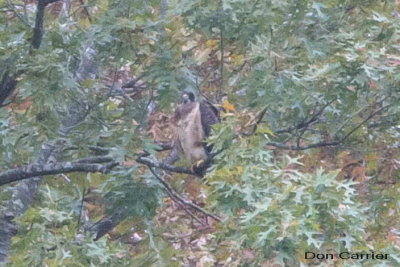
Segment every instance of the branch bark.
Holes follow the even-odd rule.
[[[39,0],[37,6],[37,11],[36,15],[35,24],[31,45],[32,49],[37,49],[39,48],[41,44],[44,31],[43,27],[44,21],[45,8],[47,4],[46,5],[46,0]]]
[[[152,159],[141,157],[140,157],[136,159],[136,162],[147,165],[149,167],[161,168],[161,169],[173,172],[179,173],[183,173],[197,176],[197,174],[191,170],[186,168],[180,167],[178,167],[161,162],[150,160]]]
[[[112,161],[104,165],[96,163],[84,163],[91,161],[81,160],[83,161],[69,162],[56,163],[40,164],[30,164],[25,166],[0,173],[0,186],[13,182],[35,177],[47,175],[51,175],[64,173],[77,172],[96,172],[107,173],[114,167],[119,163]]]
[[[17,83],[17,79],[18,75],[16,74],[10,73],[10,71],[8,70],[4,72],[0,85],[0,106],[2,106],[7,97],[13,92],[16,87]]]
[[[42,41],[44,30],[44,25],[43,27],[44,21],[45,9],[47,5],[56,2],[60,1],[58,0],[38,0],[36,17],[34,31],[32,39],[31,47],[34,49],[38,49],[40,46]]]

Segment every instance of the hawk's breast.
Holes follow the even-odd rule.
[[[199,103],[193,103],[195,104],[191,110],[187,113],[183,115],[177,123],[177,133],[180,146],[185,157],[193,163],[199,160],[206,158],[206,154],[204,148],[203,142],[204,136],[204,131],[202,127],[200,110]]]

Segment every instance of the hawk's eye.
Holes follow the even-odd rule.
[[[189,98],[188,94],[183,94],[182,97],[183,102],[186,103],[189,99]]]

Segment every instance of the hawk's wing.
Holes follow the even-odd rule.
[[[211,127],[212,125],[220,122],[219,112],[216,107],[214,107],[211,103],[207,102],[201,102],[200,105],[201,121],[203,129],[204,129],[205,137],[208,137],[211,133]]]

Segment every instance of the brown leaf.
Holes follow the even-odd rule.
[[[228,100],[224,100],[223,103],[223,105],[222,105],[226,112],[234,112],[235,110],[235,108]]]

